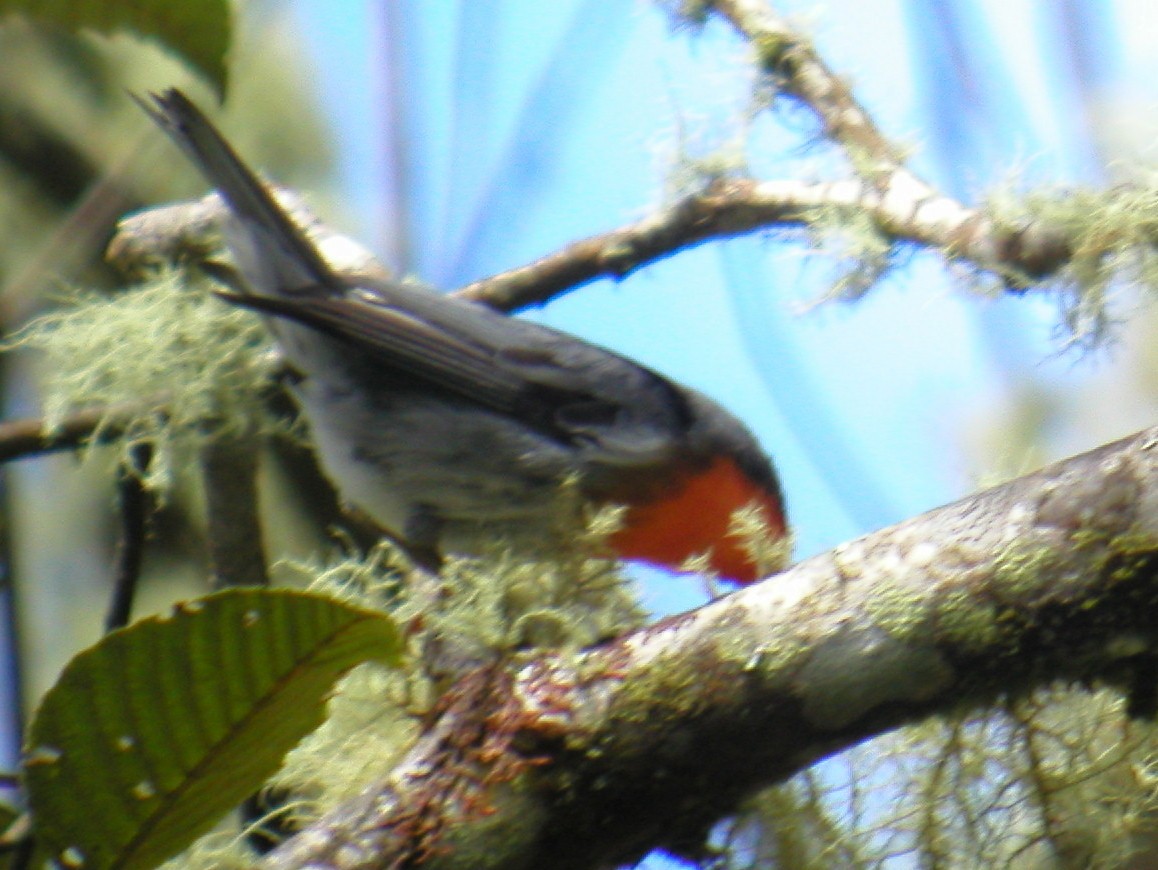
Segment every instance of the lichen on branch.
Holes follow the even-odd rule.
[[[50,432],[77,411],[98,408],[104,412],[88,441],[98,442],[105,427],[114,426],[123,434],[118,440],[122,452],[146,442],[154,445],[154,458],[146,475],[148,486],[163,491],[171,481],[173,470],[184,465],[208,440],[224,437],[250,437],[286,432],[291,424],[269,412],[267,397],[275,367],[266,333],[258,318],[212,296],[208,281],[191,280],[189,272],[161,272],[139,287],[115,295],[77,294],[68,305],[34,320],[8,343],[8,349],[31,349],[42,355],[45,428]]]

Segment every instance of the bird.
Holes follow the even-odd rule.
[[[715,576],[739,584],[752,583],[768,570],[736,532],[732,516],[743,507],[757,510],[771,539],[788,540],[784,499],[775,467],[745,424],[715,401],[632,360],[565,332],[500,312],[488,306],[390,278],[343,275],[329,265],[312,240],[200,109],[177,88],[135,99],[214,187],[227,208],[221,231],[241,277],[240,288],[219,293],[225,300],[264,314],[276,344],[296,375],[291,388],[309,427],[320,465],[344,500],[370,516],[403,548],[439,563],[446,555],[480,553],[497,541],[535,542],[551,534],[559,515],[560,492],[576,492],[582,505],[621,507],[618,524],[604,542],[616,558],[678,570],[697,555]]]

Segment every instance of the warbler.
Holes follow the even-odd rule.
[[[483,305],[392,280],[348,277],[338,273],[203,113],[180,91],[172,89],[140,103],[216,189],[228,207],[223,232],[245,287],[226,299],[266,314],[276,342],[298,376],[292,388],[307,420],[322,467],[344,499],[362,509],[412,552],[431,557],[478,552],[496,539],[532,541],[552,533],[560,491],[570,486],[587,505],[623,505],[623,516],[606,543],[620,558],[676,568],[700,554],[719,577],[743,584],[757,580],[761,565],[731,523],[738,508],[758,509],[772,537],[786,536],[785,508],[775,468],[745,425],[713,400],[623,356],[556,329],[508,316]]]

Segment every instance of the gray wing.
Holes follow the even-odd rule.
[[[615,354],[546,327],[500,315],[477,304],[403,287],[376,287],[376,297],[395,300],[400,293],[407,298],[398,305],[331,296],[273,297],[228,295],[229,301],[311,327],[348,346],[352,354],[363,354],[383,371],[402,376],[409,382],[443,391],[461,401],[514,417],[559,440],[597,442],[617,452],[652,452],[691,424],[685,393],[665,378]]]

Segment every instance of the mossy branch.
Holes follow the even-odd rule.
[[[687,832],[704,833],[752,792],[873,735],[947,711],[982,708],[1060,681],[1109,684],[1133,690],[1132,675],[1157,653],[1158,633],[1151,617],[1158,594],[1158,428],[1153,428],[836,548],[702,609],[661,622],[581,654],[528,655],[511,666],[473,672],[447,694],[427,732],[390,776],[266,857],[265,868],[399,866],[421,858],[424,867],[607,866],[637,859],[656,846],[688,851]]]
[[[886,247],[901,243],[942,250],[948,259],[1001,275],[1011,286],[1019,288],[1064,266],[1069,260],[1069,236],[1060,225],[1051,230],[1049,209],[1044,203],[1015,219],[1007,203],[999,220],[921,185],[906,185],[910,179],[897,177],[887,188],[860,180],[813,183],[791,180],[717,179],[649,217],[616,230],[582,239],[531,263],[459,288],[458,294],[506,311],[543,303],[564,292],[600,278],[621,279],[640,268],[704,242],[734,237],[772,228],[852,226],[858,217],[864,219],[867,232],[878,234]],[[1052,214],[1055,218],[1070,198],[1059,194]],[[1117,202],[1115,192],[1105,195],[1105,209]],[[1086,220],[1095,222],[1086,202]]]
[[[849,85],[831,70],[807,37],[792,26],[764,0],[709,0],[710,11],[727,21],[753,49],[757,66],[768,76],[775,95],[793,96],[817,114],[824,127],[824,136],[842,147],[852,163],[866,179],[881,178],[886,174],[904,173],[902,149],[888,140],[869,114],[857,101]],[[910,184],[917,178],[910,175]]]

